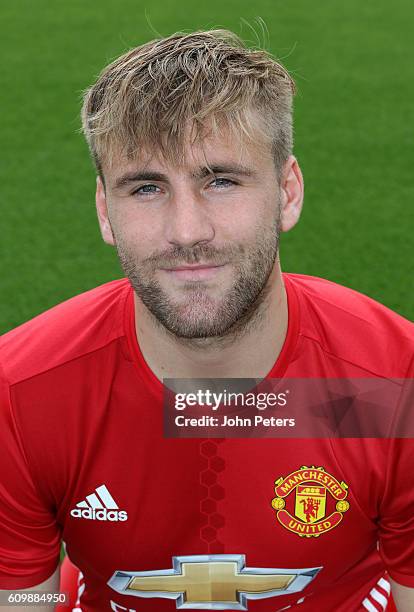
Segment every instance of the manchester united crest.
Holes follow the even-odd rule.
[[[272,501],[272,507],[276,512],[276,516],[281,525],[290,531],[302,537],[317,537],[333,529],[342,521],[344,513],[349,509],[349,503],[346,499],[348,492],[348,485],[343,481],[339,482],[322,467],[302,466],[300,469],[276,480],[274,489],[276,496]]]

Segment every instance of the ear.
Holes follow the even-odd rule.
[[[303,201],[304,186],[302,173],[295,157],[290,156],[284,166],[281,179],[281,230],[285,232],[295,226],[299,219],[301,213]]]
[[[98,175],[96,183],[96,207],[98,219],[102,237],[104,241],[108,244],[113,246],[115,244],[113,235],[109,219],[107,203],[104,185],[102,179]]]

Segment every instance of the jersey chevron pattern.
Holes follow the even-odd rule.
[[[83,572],[78,609],[85,611],[172,612],[177,609],[246,610],[252,612],[385,610],[389,593],[389,575],[403,585],[414,587],[414,526],[413,441],[408,439],[234,439],[172,439],[163,437],[162,405],[163,387],[145,362],[136,338],[133,293],[128,281],[121,278],[66,301],[3,336],[0,342],[1,461],[0,492],[0,588],[19,589],[39,584],[52,574],[59,560],[60,542],[64,540],[69,558]],[[274,378],[413,378],[413,324],[367,297],[328,281],[303,275],[283,274],[290,309],[288,330],[282,351],[268,376]]]

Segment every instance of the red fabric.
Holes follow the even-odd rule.
[[[222,554],[245,555],[246,568],[321,568],[304,591],[248,602],[249,612],[269,612],[293,605],[303,612],[334,609],[338,612],[356,611],[387,570],[411,583],[414,575],[414,489],[409,474],[414,461],[412,440],[363,439],[229,439],[225,440],[169,439],[163,437],[162,386],[145,362],[136,339],[132,290],[125,279],[105,285],[62,304],[2,337],[0,351],[3,370],[0,392],[0,430],[1,434],[0,523],[5,527],[0,534],[0,588],[25,588],[45,580],[57,565],[60,539],[65,541],[69,557],[84,573],[86,587],[81,599],[83,612],[119,609],[162,612],[175,609],[175,601],[158,598],[137,598],[116,592],[108,583],[115,571],[147,571],[171,569],[173,557]],[[412,375],[413,325],[366,297],[323,280],[296,275],[284,275],[289,303],[289,326],[285,344],[268,377],[334,378],[351,377],[405,378]],[[284,526],[272,506],[275,482],[305,466],[310,470],[322,467],[331,482],[346,483],[349,506],[338,518],[335,498],[326,491],[326,518],[335,513],[339,524],[316,537],[304,538]],[[295,514],[295,493],[286,497],[286,509]],[[93,512],[92,504],[106,506]]]
[[[55,607],[55,612],[72,612],[72,610],[75,606],[77,602],[80,577],[79,569],[71,563],[66,555],[62,562],[60,572],[60,593],[66,593],[67,599],[65,604],[60,604]]]
[[[389,603],[386,610],[388,611],[386,612],[397,612],[397,609],[394,602],[393,598],[391,597],[389,601]]]
[[[62,563],[61,568],[60,591],[68,594],[68,600],[66,604],[56,606],[56,612],[67,612],[72,611],[72,609],[76,604],[78,595],[79,577],[79,570],[70,561],[66,556]],[[389,600],[386,612],[398,612],[392,597],[392,595]]]

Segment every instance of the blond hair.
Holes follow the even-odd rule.
[[[82,111],[82,128],[98,172],[102,174],[102,163],[110,165],[115,151],[131,158],[143,147],[148,147],[173,163],[183,162],[189,125],[195,141],[209,134],[220,134],[225,127],[237,136],[271,144],[277,170],[280,169],[292,151],[292,98],[295,91],[294,83],[287,70],[266,51],[248,48],[238,36],[228,30],[210,30],[187,34],[177,33],[166,38],[154,40],[133,49],[120,57],[106,67],[92,86],[85,92]]]

